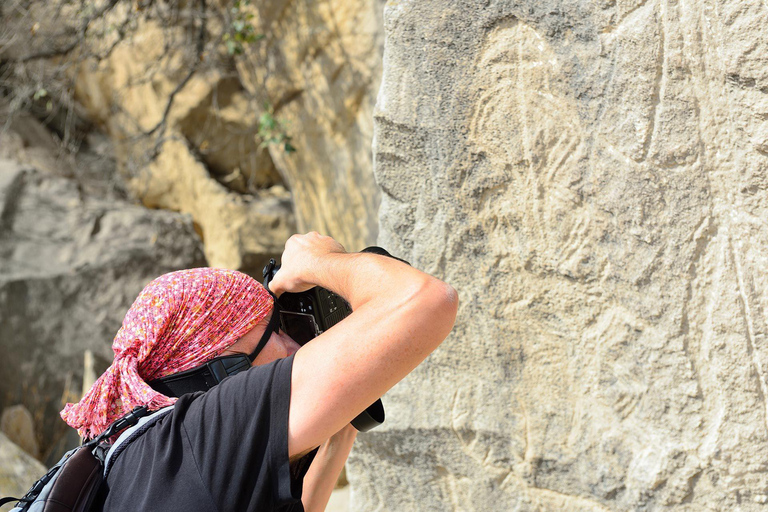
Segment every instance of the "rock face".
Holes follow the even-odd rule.
[[[47,468],[9,440],[4,434],[0,432],[0,497],[10,496],[17,497],[23,496],[38,479],[45,474]],[[15,504],[2,506],[2,510],[10,510]]]
[[[160,25],[154,20],[139,19],[133,36],[114,47],[97,66],[91,61],[80,66],[76,79],[77,97],[95,121],[104,125],[118,147],[118,165],[130,179],[131,189],[146,205],[191,213],[204,240],[209,264],[259,273],[264,259],[281,253],[285,240],[295,231],[316,230],[333,235],[351,250],[359,250],[376,240],[379,193],[373,178],[370,147],[373,133],[373,107],[380,77],[383,40],[380,0],[367,0],[293,3],[283,0],[242,3],[241,9],[263,41],[244,46],[242,56],[222,55],[222,32],[227,29],[210,22],[204,58],[188,55],[189,43],[167,46],[167,40],[187,41],[181,27]],[[291,138],[296,151],[287,153],[279,143],[266,146],[258,126],[266,104]],[[158,127],[166,113],[160,154],[148,164],[144,160],[152,148],[136,144],[137,137]],[[180,89],[176,90],[191,67],[202,60],[206,64]],[[118,8],[106,23],[117,23],[123,14]],[[209,7],[229,11],[230,3]]]
[[[385,11],[385,69],[377,105],[374,150],[375,173],[382,190],[379,244],[457,287],[462,301],[455,332],[433,356],[385,397],[389,420],[382,428],[361,436],[349,469],[354,510],[466,510],[571,511],[646,510],[764,510],[768,497],[768,150],[768,5],[759,0],[635,1],[390,1]]]
[[[73,180],[49,175],[0,159],[0,336],[0,408],[22,403],[33,415],[43,457],[47,457],[53,446],[69,430],[57,414],[64,402],[79,399],[83,374],[83,353],[88,348],[94,353],[99,374],[112,360],[111,342],[127,310],[144,285],[157,276],[176,269],[206,265],[201,245],[188,216],[167,212],[149,210],[129,204],[83,197]]]
[[[379,190],[374,181],[370,150],[373,133],[373,109],[380,79],[383,42],[382,0],[332,0],[328,2],[293,2],[289,0],[272,0],[254,3],[258,30],[268,36],[247,59],[239,62],[238,71],[245,86],[252,94],[279,106],[278,116],[284,119],[298,151],[289,155],[273,146],[269,152],[292,193],[299,232],[314,230],[334,236],[349,250],[358,251],[375,242],[378,229],[376,216],[379,200]]]
[[[23,405],[16,405],[5,408],[0,416],[0,431],[11,441],[28,454],[34,458],[40,458],[40,453],[39,446],[35,434],[34,421],[30,412]]]
[[[242,85],[214,70],[196,75],[174,96],[172,109],[168,113],[161,145],[142,135],[161,123],[172,92],[190,64],[182,58],[185,47],[173,49],[175,66],[157,73],[158,62],[164,59],[163,39],[181,31],[177,26],[164,29],[150,22],[142,23],[133,38],[115,48],[111,56],[96,66],[90,62],[82,65],[76,81],[78,99],[85,105],[91,117],[104,125],[116,148],[117,162],[132,194],[148,207],[176,211],[191,215],[204,244],[206,259],[211,266],[237,269],[259,276],[266,260],[281,253],[285,240],[296,230],[290,195],[284,186],[266,149],[259,150],[257,113],[245,98]],[[153,76],[152,81],[135,79],[147,75]],[[158,154],[153,158],[148,158],[156,149]]]

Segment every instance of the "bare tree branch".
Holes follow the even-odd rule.
[[[79,32],[79,37],[74,38],[69,44],[62,48],[58,48],[29,54],[16,59],[11,59],[12,61],[22,63],[34,60],[49,58],[66,55],[76,48],[85,38],[92,22],[102,17],[116,6],[120,0],[109,0],[109,2],[96,11],[94,14],[86,19],[81,26]]]

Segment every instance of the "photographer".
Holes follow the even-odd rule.
[[[95,509],[113,512],[125,510],[239,510],[323,510],[357,434],[348,423],[417,366],[450,332],[456,315],[457,295],[450,286],[394,259],[372,254],[350,254],[331,238],[312,233],[293,236],[287,241],[280,268],[270,285],[273,293],[300,292],[319,285],[347,299],[354,313],[301,348],[284,333],[270,331],[273,321],[272,297],[257,283],[241,273],[211,269],[196,269],[169,274],[150,283],[132,306],[114,343],[115,361],[78,405],[68,404],[61,417],[87,437],[94,437],[114,419],[137,405],[148,405],[152,411],[173,404],[172,410],[126,447],[111,468]],[[218,357],[255,353],[251,369],[229,377],[205,393],[186,393],[177,400],[159,392],[147,383],[185,371]]]

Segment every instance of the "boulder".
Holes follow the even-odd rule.
[[[8,438],[11,441],[28,454],[34,458],[40,458],[40,453],[39,444],[35,436],[34,420],[30,412],[22,405],[16,405],[5,408],[0,416],[0,429]]]
[[[768,155],[765,150],[768,131],[768,10],[762,0],[573,2],[561,0],[477,2],[424,0],[389,2],[385,11],[385,68],[376,109],[374,148],[375,176],[382,189],[379,244],[458,288],[461,303],[454,333],[427,361],[384,397],[389,419],[382,427],[360,437],[348,467],[354,510],[516,510],[520,511],[697,510],[763,510],[768,499],[768,318]]]
[[[52,457],[51,448],[69,430],[57,414],[66,401],[78,400],[82,391],[84,351],[91,350],[95,356],[97,373],[103,371],[112,359],[111,342],[127,310],[142,288],[152,279],[168,271],[205,265],[201,244],[189,216],[163,211],[154,211],[124,202],[101,200],[82,195],[74,180],[48,175],[7,160],[0,160],[0,342],[0,376],[0,408],[18,404],[24,405],[36,420],[36,434],[44,461]]]
[[[0,497],[10,496],[15,497],[22,497],[40,477],[46,473],[47,468],[11,441],[4,434],[0,432]],[[10,510],[16,503],[2,506],[3,511]]]

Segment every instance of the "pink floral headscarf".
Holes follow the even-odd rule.
[[[79,403],[66,405],[60,413],[65,422],[77,430],[84,438],[92,438],[104,431],[113,421],[138,405],[145,405],[154,410],[173,404],[176,400],[152,389],[146,382],[193,368],[219,355],[270,313],[274,302],[268,291],[251,277],[236,271],[208,268],[199,268],[174,272],[159,277],[146,286],[129,310],[113,342],[114,362],[96,382]]]

